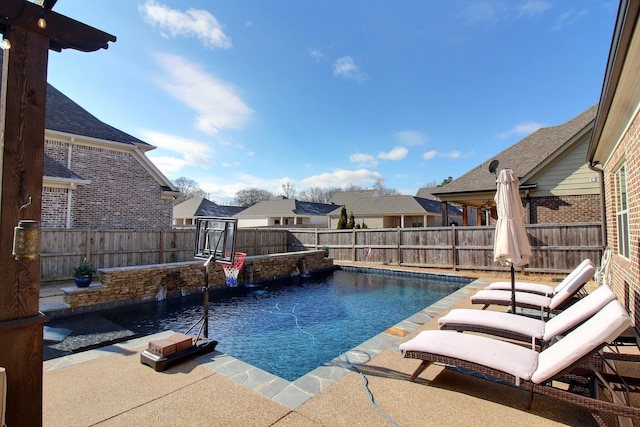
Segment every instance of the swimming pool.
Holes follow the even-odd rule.
[[[258,287],[231,288],[210,293],[209,337],[220,342],[215,349],[289,381],[293,381],[412,315],[464,286],[464,282],[453,283],[440,280],[425,279],[426,275],[410,274],[389,275],[369,271],[365,273],[337,270],[327,274],[272,282]],[[75,322],[82,322],[82,316],[99,316],[137,336],[146,335],[166,330],[184,331],[202,315],[202,295],[193,296],[118,308],[85,315],[74,316]],[[53,318],[49,326],[61,325],[64,318]]]

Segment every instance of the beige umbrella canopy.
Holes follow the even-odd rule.
[[[512,301],[512,312],[515,312],[515,274],[514,267],[519,267],[528,264],[532,255],[531,249],[524,225],[525,211],[522,204],[519,191],[519,180],[512,169],[502,169],[497,179],[497,189],[495,197],[498,219],[496,224],[494,246],[494,261],[511,267]]]

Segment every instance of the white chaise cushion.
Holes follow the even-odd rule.
[[[547,342],[571,329],[594,315],[606,305],[610,302],[616,299],[616,297],[612,290],[606,285],[602,285],[591,293],[546,322],[544,330],[543,340]]]
[[[480,290],[470,298],[473,304],[489,304],[493,302],[500,301],[504,305],[508,305],[511,301],[512,295],[511,291],[501,290]],[[515,292],[516,305],[521,304],[537,307],[544,309],[548,308],[551,301],[551,298],[542,295],[523,292]]]
[[[515,281],[515,287],[517,292],[518,291],[537,293],[545,295],[549,297],[558,292],[572,281],[575,276],[587,265],[593,265],[591,260],[587,258],[584,260],[575,268],[555,287],[541,283],[521,281]],[[485,288],[488,290],[511,290],[512,285],[510,281],[501,281],[492,283]]]
[[[587,282],[592,279],[595,273],[595,269],[593,265],[585,265],[571,282],[557,292],[552,298],[549,307],[552,310],[556,309],[570,298]]]
[[[536,370],[538,355],[536,351],[508,342],[477,335],[438,330],[422,331],[414,338],[404,343],[399,346],[403,354],[408,351],[424,352],[449,357],[453,357],[496,369],[526,380],[530,379],[532,373]]]
[[[555,288],[553,286],[547,285],[540,283],[520,281],[515,281],[515,287],[516,291],[544,294],[542,295],[551,296],[555,292]],[[511,290],[511,281],[501,281],[499,282],[494,282],[484,288],[484,289],[489,290]]]
[[[453,309],[444,316],[438,319],[439,324],[441,328],[450,325],[465,325],[477,327],[485,327],[489,329],[494,329],[512,332],[538,339],[542,339],[545,331],[545,324],[542,320],[519,315],[515,315],[510,313],[472,309]]]
[[[632,324],[626,311],[618,301],[614,300],[610,302],[596,314],[564,337],[540,353],[537,368],[531,377],[531,381],[538,384],[545,382],[603,344],[611,342]]]

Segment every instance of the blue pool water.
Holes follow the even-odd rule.
[[[321,365],[326,363],[437,301],[458,289],[463,284],[428,281],[416,275],[406,276],[362,273],[338,270],[318,276],[271,282],[267,285],[253,288],[241,287],[210,292],[209,337],[219,342],[215,349],[288,380],[293,381]],[[140,335],[168,330],[185,331],[202,315],[202,294],[103,311],[99,314],[108,320]]]

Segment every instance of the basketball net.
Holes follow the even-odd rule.
[[[246,254],[247,253],[235,252],[234,258],[234,262],[231,264],[221,264],[225,274],[226,278],[226,282],[227,286],[232,287],[238,287],[238,282],[237,278],[240,270],[241,270],[245,260]]]

